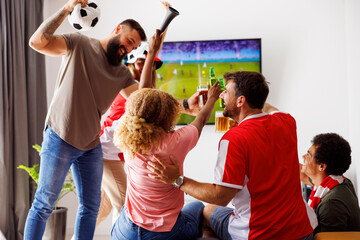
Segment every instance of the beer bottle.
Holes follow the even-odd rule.
[[[223,78],[219,78],[219,84],[221,88],[222,91],[226,90],[225,89],[225,84]],[[220,106],[221,108],[225,108],[225,104],[223,99],[220,99]]]
[[[223,78],[219,78],[219,84],[220,86],[222,91],[225,90],[225,84]]]
[[[215,75],[214,67],[210,67],[209,70],[209,83],[211,87],[216,83],[217,79]]]

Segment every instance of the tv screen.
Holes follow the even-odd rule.
[[[195,41],[164,42],[158,56],[164,63],[162,67],[157,70],[157,88],[162,90],[171,94],[177,99],[181,99],[188,98],[197,91],[197,87],[206,85],[209,79],[209,68],[214,67],[216,78],[223,78],[223,73],[231,71],[252,71],[261,72],[261,39],[233,39],[229,40]],[[186,114],[182,114],[177,124],[187,124],[193,121],[194,117]],[[212,115],[208,122],[212,124],[215,122],[215,111],[222,111],[220,104],[220,98],[215,105]]]

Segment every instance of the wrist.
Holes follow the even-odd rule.
[[[189,110],[190,108],[189,109],[188,99],[183,99],[183,106],[185,110]]]
[[[156,56],[156,51],[153,49],[148,51],[148,56],[146,57],[150,57],[155,58]]]
[[[73,10],[75,6],[73,6],[71,5],[67,4],[63,6],[63,11],[64,11],[68,14],[70,14]]]
[[[181,175],[179,176],[175,179],[173,183],[174,187],[179,188],[180,190],[180,188],[184,182],[184,176]]]
[[[211,97],[210,98],[209,97],[207,102],[214,104],[215,104],[215,102],[220,98]]]

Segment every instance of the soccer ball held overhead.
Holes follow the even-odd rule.
[[[72,12],[68,15],[68,19],[72,27],[79,31],[86,31],[92,28],[96,25],[99,20],[100,16],[100,9],[98,4],[92,1],[91,2],[89,1],[86,7],[82,8],[80,3],[75,6]]]

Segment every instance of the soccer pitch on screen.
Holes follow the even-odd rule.
[[[223,73],[231,71],[252,71],[261,72],[261,65],[260,61],[245,61],[233,60],[235,61],[207,62],[203,61],[195,62],[181,62],[177,63],[169,62],[165,62],[161,68],[157,70],[157,80],[156,84],[157,88],[162,90],[172,95],[177,99],[181,99],[188,98],[197,91],[197,87],[200,85],[206,85],[209,79],[209,68],[214,66],[215,73],[217,78],[223,78]],[[187,114],[182,114],[177,124],[187,124],[192,122],[195,117]],[[212,124],[215,123],[215,111],[221,111],[224,109],[220,107],[220,100],[218,100],[215,105],[214,109],[208,123]]]

